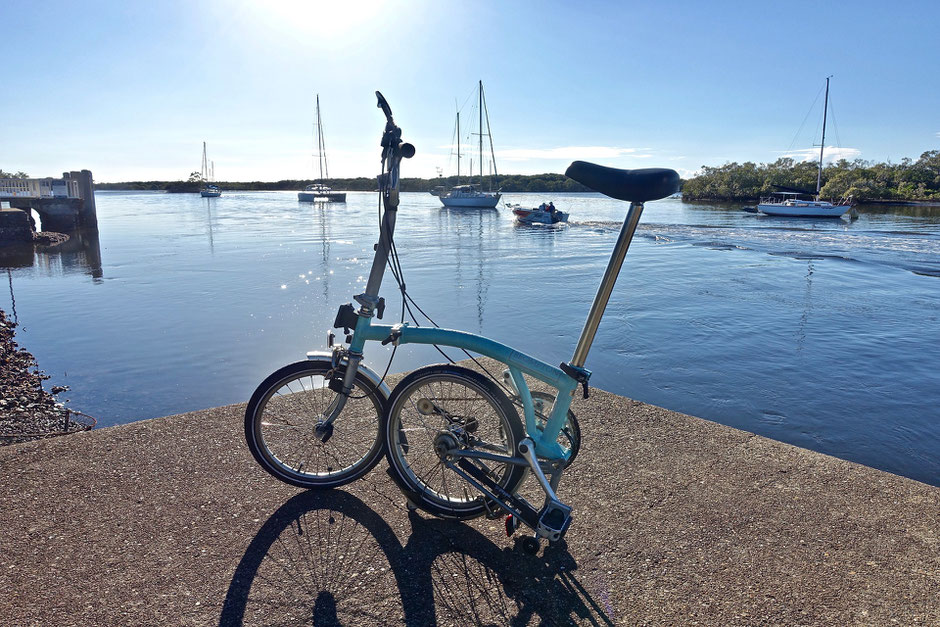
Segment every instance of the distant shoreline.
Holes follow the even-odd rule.
[[[401,178],[400,183],[400,192],[428,192],[437,187],[449,188],[461,184],[472,184],[485,189],[499,189],[504,193],[592,192],[592,190],[562,174],[546,173],[535,175],[502,175],[498,177],[486,177],[481,187],[479,177],[472,178],[462,177],[458,180],[456,176],[429,179],[415,178]],[[165,191],[171,193],[198,193],[204,185],[202,181],[127,181],[112,183],[96,183],[95,188],[99,190],[140,191]],[[235,182],[213,181],[224,191],[301,191],[307,186],[322,181],[312,180],[280,180],[271,182],[263,181]],[[376,191],[376,179],[371,177],[325,179],[323,183],[338,191]]]
[[[940,208],[940,201],[924,201],[892,199],[868,199],[857,202],[858,205],[908,206],[917,207]],[[708,198],[688,198],[682,197],[683,202],[700,203],[718,203],[740,205],[756,204],[761,200],[758,198],[747,198],[743,199],[739,198],[730,199]]]

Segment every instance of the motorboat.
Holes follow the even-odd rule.
[[[554,208],[553,204],[543,204],[533,208],[523,207],[518,204],[507,204],[514,215],[517,222],[525,224],[554,224],[568,221],[569,214]]]

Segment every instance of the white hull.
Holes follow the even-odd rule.
[[[850,205],[835,205],[825,202],[801,202],[791,203],[761,203],[757,205],[757,209],[762,213],[773,216],[798,217],[824,217],[837,218],[841,216],[850,209]]]
[[[440,196],[440,199],[444,206],[449,207],[486,208],[495,208],[498,203],[501,196],[499,193],[489,194],[484,194],[476,196],[458,196],[454,197],[446,196]]]
[[[330,192],[326,193],[320,192],[310,192],[302,191],[298,193],[298,200],[302,202],[329,202],[346,203],[346,192]]]

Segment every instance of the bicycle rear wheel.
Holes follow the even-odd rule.
[[[382,457],[384,442],[381,425],[386,400],[379,389],[361,373],[357,374],[352,392],[339,416],[333,423],[332,435],[324,442],[316,432],[316,427],[331,411],[340,396],[328,387],[331,376],[342,378],[346,368],[342,367],[333,372],[330,359],[313,359],[291,364],[280,369],[271,375],[258,387],[248,404],[245,417],[245,435],[248,446],[258,463],[273,476],[286,483],[305,488],[333,488],[356,480],[371,470]]]
[[[504,456],[514,456],[524,433],[519,417],[511,401],[494,383],[479,373],[462,367],[445,364],[422,368],[408,375],[392,392],[385,427],[387,453],[393,477],[420,508],[439,517],[461,519],[477,517],[494,508],[479,492],[445,464],[445,450],[473,450]],[[513,494],[526,475],[526,467],[500,461],[469,459],[505,490]]]

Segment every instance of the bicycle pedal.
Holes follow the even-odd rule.
[[[571,507],[558,502],[554,502],[548,504],[543,510],[539,519],[538,528],[538,535],[546,538],[551,542],[555,542],[563,537],[571,523]]]
[[[507,514],[505,521],[505,530],[507,537],[511,537],[521,524],[518,518],[515,517],[511,514]]]

